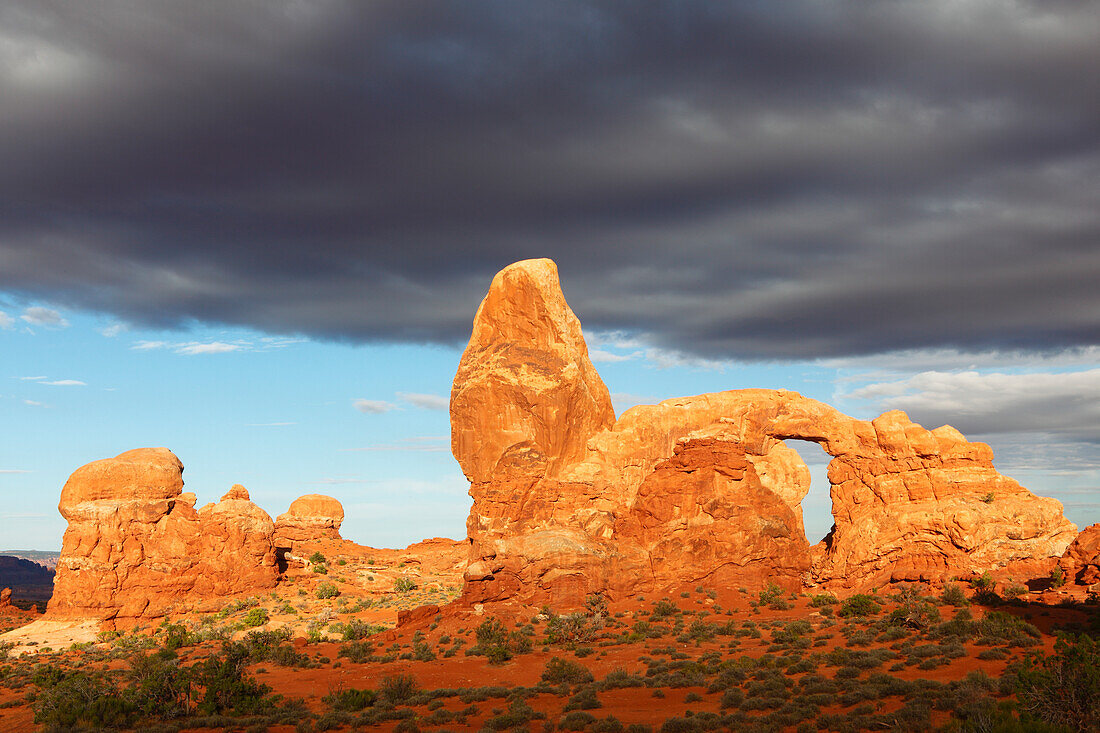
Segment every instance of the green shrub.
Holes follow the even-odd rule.
[[[1059,567],[1055,566],[1050,573],[1049,577],[1050,587],[1053,588],[1059,588],[1065,585],[1067,581],[1064,571]]]
[[[527,724],[532,720],[546,715],[537,713],[521,698],[514,698],[509,704],[508,711],[488,719],[485,723],[485,728],[492,730],[527,730]]]
[[[793,644],[804,638],[807,634],[811,633],[813,629],[811,624],[804,620],[797,620],[788,623],[784,626],[777,629],[773,627],[772,634],[772,642],[778,644]]]
[[[945,584],[940,600],[945,604],[957,607],[969,606],[969,601],[966,597],[962,589],[958,584]]]
[[[308,559],[309,563],[314,564],[321,564],[326,563],[327,559],[320,551],[316,551]]]
[[[268,622],[269,618],[267,611],[265,609],[257,607],[250,610],[242,620],[242,624],[247,628],[260,626]]]
[[[758,594],[758,603],[763,606],[767,606],[776,610],[788,610],[791,606],[783,600],[786,593],[783,588],[770,581],[765,589]]]
[[[415,678],[410,675],[397,675],[383,678],[379,685],[379,695],[392,704],[404,702],[413,697],[419,690],[419,686]]]
[[[1013,646],[1032,646],[1036,644],[1041,635],[1039,630],[1033,625],[1016,616],[1007,613],[991,611],[975,625],[976,632],[979,637],[978,644],[991,644],[1004,643]]]
[[[589,713],[579,710],[574,710],[563,715],[558,724],[558,728],[563,731],[585,731],[588,725],[595,722],[596,718]]]
[[[290,630],[285,628],[271,630],[251,631],[241,641],[233,644],[242,649],[249,662],[257,662],[268,661],[287,667],[305,666],[308,662],[308,658],[304,655],[297,652],[289,642],[290,638]]]
[[[368,689],[358,689],[352,688],[329,694],[322,699],[336,710],[350,712],[357,712],[374,705],[377,697],[376,693]]]
[[[980,604],[987,605],[991,605],[1000,601],[1000,597],[995,592],[996,583],[990,572],[986,571],[982,575],[972,579],[970,584],[975,593],[973,600]]]
[[[393,588],[395,592],[403,594],[411,591],[417,588],[416,582],[410,577],[402,575],[394,580]]]
[[[596,694],[596,690],[595,686],[590,685],[581,688],[578,692],[571,697],[563,709],[564,713],[574,710],[589,710],[601,708],[602,704]]]
[[[582,644],[592,641],[601,626],[602,620],[598,618],[592,618],[580,613],[573,613],[560,616],[551,614],[546,625],[546,637],[548,644],[571,645]]]
[[[1100,730],[1100,643],[1085,634],[1061,636],[1056,642],[1053,655],[1045,657],[1032,653],[1025,658],[1024,667],[1017,675],[1017,697],[1023,710],[1044,722],[1080,731]]]
[[[193,635],[184,624],[170,624],[164,627],[164,647],[169,650],[176,650],[185,646],[189,646],[199,642],[200,640],[197,635]]]
[[[329,599],[338,597],[340,595],[340,591],[334,583],[328,582],[321,582],[318,586],[315,592],[316,599]]]
[[[512,658],[513,654],[529,652],[532,646],[530,638],[521,632],[513,631],[509,632],[505,625],[496,617],[487,619],[479,625],[476,631],[477,644],[469,650],[468,654],[484,656],[493,664],[502,664]]]
[[[809,597],[809,603],[811,607],[818,608],[822,608],[838,604],[839,602],[835,596],[829,593],[823,593],[821,594],[814,594]]]
[[[545,665],[541,680],[550,684],[583,684],[593,681],[593,674],[585,667],[575,662],[557,657],[552,657]]]
[[[680,614],[680,609],[673,603],[667,599],[662,599],[655,603],[650,615],[650,620],[658,620]]]
[[[131,701],[120,694],[118,688],[105,679],[81,671],[65,672],[55,667],[48,667],[34,674],[33,682],[39,688],[33,703],[34,721],[50,731],[67,731],[85,727],[96,729],[122,727],[130,727],[138,712]]]
[[[374,654],[374,644],[368,641],[353,641],[341,645],[338,654],[339,657],[343,657],[348,659],[354,663],[365,663],[371,660]]]
[[[181,669],[176,659],[162,653],[147,655],[138,655],[130,660],[130,670],[128,676],[131,683],[125,694],[142,717],[173,718],[183,717],[188,714],[191,694],[191,679],[190,670]]]
[[[870,595],[864,594],[856,594],[844,600],[838,613],[842,617],[864,617],[877,614],[881,611],[881,607]]]
[[[266,697],[271,690],[268,686],[260,684],[245,674],[244,667],[249,658],[249,649],[243,644],[225,643],[221,655],[213,655],[192,668],[197,684],[204,689],[204,694],[198,705],[199,712],[208,715],[230,713],[237,715],[260,714],[269,707]]]

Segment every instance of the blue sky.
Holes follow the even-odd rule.
[[[469,505],[466,482],[449,451],[448,395],[461,350],[457,347],[413,345],[354,345],[195,325],[186,330],[143,330],[94,314],[8,300],[0,336],[0,418],[7,427],[0,449],[0,546],[25,549],[57,549],[65,526],[55,507],[68,474],[84,463],[142,446],[167,446],[184,461],[186,487],[203,502],[214,501],[234,483],[242,483],[274,518],[302,493],[325,493],[339,498],[347,511],[343,534],[362,544],[399,547],[430,536],[463,537]],[[939,405],[961,389],[973,398],[989,378],[1012,379],[1003,365],[942,368],[959,356],[929,353],[896,359],[751,363],[707,360],[647,345],[645,339],[620,333],[590,332],[591,353],[620,413],[629,406],[684,395],[745,387],[786,388],[835,405],[858,417],[871,418],[894,403],[934,414],[919,404],[921,395],[933,394]],[[1082,525],[1099,520],[1096,464],[1071,440],[1046,438],[1048,456],[1022,446],[1031,433],[1026,429],[987,436],[998,450],[997,466],[1033,490],[1063,500],[1070,518]],[[808,536],[816,542],[831,525],[824,453],[815,445],[795,442],[812,470],[814,485],[804,504]],[[1094,372],[1084,353],[1052,364],[1011,369],[1024,382],[1056,375],[1055,385]],[[1004,406],[983,406],[985,420]],[[900,364],[915,364],[920,371],[898,371]],[[918,377],[933,383],[913,388]]]

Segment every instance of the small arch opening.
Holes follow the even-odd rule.
[[[287,572],[289,565],[288,555],[291,551],[291,548],[287,547],[275,547],[275,556],[277,571],[282,574]]]
[[[795,439],[786,439],[785,443],[799,454],[809,470],[811,479],[809,490],[802,502],[803,522],[807,540],[811,546],[815,545],[827,536],[834,526],[832,511],[831,486],[827,474],[828,465],[832,458],[818,443]]]

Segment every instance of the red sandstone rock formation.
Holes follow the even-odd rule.
[[[278,516],[275,522],[275,546],[293,549],[302,543],[322,539],[341,540],[339,530],[344,517],[344,511],[340,502],[332,497],[316,494],[311,494],[300,497],[292,502],[287,512]]]
[[[618,596],[704,582],[758,587],[772,581],[792,589],[813,582],[841,588],[863,587],[897,579],[927,579],[1000,567],[1016,559],[1059,556],[1076,532],[1056,500],[1037,497],[994,469],[988,445],[970,442],[948,425],[929,432],[896,411],[868,423],[849,417],[824,404],[787,391],[735,390],[635,407],[614,422],[603,384],[589,360],[578,322],[560,292],[553,262],[537,260],[516,263],[498,274],[476,315],[472,335],[456,375],[451,402],[453,452],[470,481],[474,505],[467,523],[471,548],[464,598],[471,603],[512,599],[523,602],[577,604],[590,592],[604,591]],[[809,486],[808,470],[784,439],[815,441],[834,457],[829,467],[835,527],[825,541],[810,549],[804,534],[800,504]]]
[[[159,617],[171,610],[185,610],[211,598],[272,588],[277,578],[272,540],[274,524],[266,513],[250,501],[246,489],[236,485],[216,504],[208,504],[196,513],[193,494],[181,494],[183,466],[173,453],[161,447],[129,451],[111,459],[96,461],[73,472],[63,489],[58,509],[68,522],[52,598],[46,613],[53,617],[89,617],[111,620]]]
[[[1075,538],[1059,561],[1059,566],[1065,574],[1069,582],[1081,585],[1089,585],[1100,583],[1100,522],[1086,528]]]
[[[10,588],[0,589],[0,611],[12,607],[11,600],[12,592]]]
[[[615,418],[608,391],[590,361],[580,324],[561,293],[556,265],[548,258],[519,262],[497,273],[476,315],[471,340],[460,361],[451,394],[452,450],[470,481],[483,482],[496,478],[507,463],[522,464],[524,472],[551,475],[583,458],[587,438],[611,426]]]

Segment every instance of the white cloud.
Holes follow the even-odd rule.
[[[639,336],[622,331],[593,331],[583,330],[583,336],[586,343],[590,348],[607,346],[619,349],[638,349],[648,344]]]
[[[653,397],[637,395],[628,393],[611,393],[611,400],[617,414],[620,414],[633,406],[647,404],[654,404],[655,401]]]
[[[104,336],[109,338],[113,338],[128,330],[129,326],[126,324],[116,322],[100,329],[99,328],[99,333]]]
[[[864,381],[877,378],[884,379],[910,374],[933,371],[940,372],[1004,368],[1009,365],[1016,369],[1041,370],[1095,365],[1100,363],[1100,345],[1047,352],[987,350],[979,352],[954,349],[914,349],[872,355],[824,359],[814,362],[820,366],[842,370],[852,370],[857,373],[842,377],[842,381]]]
[[[67,379],[62,380],[50,381],[42,381],[41,384],[56,386],[87,386],[85,382],[77,380]]]
[[[204,343],[193,342],[177,345],[174,350],[177,354],[189,355],[210,354],[227,353],[241,350],[245,348],[244,344],[215,341],[216,342]]]
[[[146,351],[164,349],[180,355],[189,355],[216,354],[247,351],[251,352],[268,351],[285,348],[294,344],[308,342],[309,339],[272,337],[265,337],[260,339],[258,343],[240,339],[229,342],[220,341],[204,342],[197,341],[179,342],[173,342],[161,340],[140,340],[129,346],[133,350]]]
[[[37,407],[47,407],[49,406],[41,402],[36,401],[27,399],[24,399],[23,402],[25,405]]]
[[[636,359],[644,356],[644,352],[640,351],[635,351],[629,354],[618,354],[602,349],[590,349],[589,354],[591,361],[598,363],[602,362],[607,363],[619,362]]]
[[[38,306],[34,306],[26,309],[20,318],[31,325],[53,328],[66,328],[71,324],[56,310]]]
[[[18,377],[18,379],[25,381],[39,381],[47,379],[47,377],[43,375],[39,376],[30,376]]]
[[[1044,432],[1075,436],[1079,439],[1100,442],[1100,368],[1075,372],[1044,372],[1019,374],[927,371],[901,379],[868,384],[839,395],[842,400],[869,403],[877,409],[902,409],[927,427],[950,423],[966,433]]]
[[[16,469],[0,469],[0,474],[28,474],[32,472],[28,470]]]
[[[219,341],[209,342],[179,342],[175,343],[159,340],[141,340],[130,346],[131,350],[147,351],[163,349],[168,349],[179,355],[194,355],[226,353],[246,350],[250,350],[250,344],[243,342],[228,343]]]
[[[8,330],[12,329],[15,323],[15,319],[5,312],[0,310],[0,330]]]
[[[268,349],[284,348],[288,346],[300,343],[307,343],[309,339],[297,337],[262,337],[260,341],[263,348]]]
[[[449,410],[449,398],[432,394],[398,392],[397,395],[402,400],[420,408],[434,410]]]
[[[679,351],[660,348],[650,348],[645,351],[645,359],[660,369],[677,368],[686,368],[719,371],[723,371],[732,366],[734,362],[726,360],[717,360],[691,355]]]
[[[389,402],[384,401],[359,398],[352,401],[354,408],[359,411],[368,414],[381,414],[396,409],[395,405]]]

